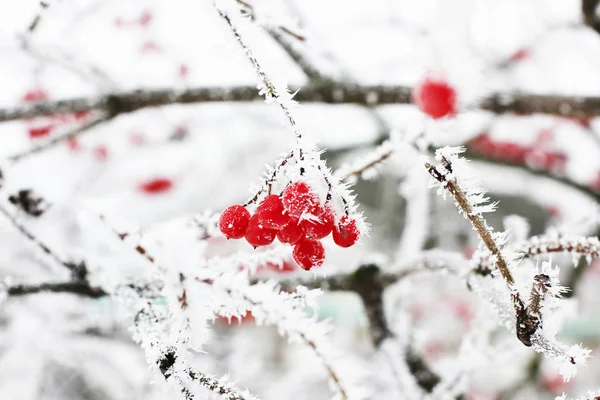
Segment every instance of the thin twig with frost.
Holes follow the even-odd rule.
[[[373,172],[377,172],[374,168],[386,160],[393,154],[394,150],[389,141],[386,141],[379,146],[368,155],[357,160],[352,164],[342,166],[335,172],[335,176],[341,180],[345,180],[351,177],[356,177],[361,176],[365,177],[373,175]]]
[[[532,287],[528,306],[522,300],[507,262],[496,241],[505,239],[503,234],[494,234],[482,216],[483,212],[494,211],[495,205],[486,204],[485,192],[473,182],[464,181],[464,177],[457,176],[459,167],[462,174],[465,161],[457,156],[464,149],[447,147],[436,151],[436,159],[440,162],[440,166],[434,166],[426,161],[425,166],[438,185],[441,193],[449,192],[453,197],[462,215],[470,221],[495,261],[495,265],[509,289],[512,307],[514,311],[514,327],[517,337],[524,345],[533,347],[536,351],[556,359],[562,360],[561,374],[567,382],[576,372],[574,364],[585,364],[586,359],[589,355],[589,350],[576,345],[567,350],[555,341],[554,332],[545,332],[543,322],[541,309],[544,308],[545,314],[557,308],[559,300],[566,289],[559,284],[558,277],[558,268],[552,268],[550,263],[544,262],[541,269],[533,278]],[[461,188],[461,184],[467,188]]]
[[[93,128],[111,119],[111,116],[107,115],[100,115],[75,127],[70,130],[55,137],[43,143],[17,154],[8,157],[9,161],[16,162],[22,160],[32,155],[40,153],[73,138],[81,135]]]

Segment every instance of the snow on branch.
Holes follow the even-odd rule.
[[[485,287],[480,283],[474,286],[475,290],[492,301],[499,313],[500,317],[509,328],[515,332],[517,337],[524,345],[533,347],[536,351],[563,362],[561,370],[564,379],[568,381],[576,372],[575,364],[584,364],[590,351],[577,345],[567,349],[556,341],[553,329],[545,329],[544,319],[551,316],[551,312],[559,307],[562,293],[566,290],[558,281],[558,267],[553,268],[549,262],[542,263],[541,269],[532,276],[529,298],[526,304],[521,295],[527,287],[515,280],[508,264],[517,262],[517,255],[506,250],[504,255],[501,250],[506,240],[505,233],[493,233],[492,228],[488,226],[482,214],[494,210],[496,204],[487,204],[484,190],[479,187],[476,181],[469,177],[466,161],[458,156],[465,149],[446,147],[436,151],[436,160],[440,163],[437,167],[425,161],[425,166],[433,178],[434,185],[438,186],[440,194],[450,193],[461,214],[470,221],[490,254],[490,263],[495,266],[509,290],[512,315],[505,301],[497,290],[492,290],[493,282],[488,282],[491,287]]]
[[[377,167],[386,160],[393,154],[394,149],[389,141],[385,141],[368,155],[357,159],[354,163],[343,165],[336,171],[335,176],[342,180],[358,177],[362,177],[364,179],[370,179],[377,176]]]

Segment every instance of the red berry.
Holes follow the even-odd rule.
[[[278,231],[277,236],[281,243],[288,243],[293,245],[305,236],[304,228],[299,222],[297,218],[292,217],[286,225],[282,229]]]
[[[93,151],[95,158],[100,161],[105,161],[108,157],[108,149],[104,146],[97,146]]]
[[[301,224],[304,229],[306,236],[315,239],[321,239],[329,235],[332,231],[334,227],[334,215],[332,209],[328,206],[324,207],[319,207],[318,211],[314,216],[314,218],[302,220]]]
[[[277,234],[277,230],[267,228],[263,226],[259,219],[259,216],[256,214],[250,218],[245,235],[246,241],[251,245],[256,248],[256,247],[265,246],[271,244],[274,240]]]
[[[435,119],[439,119],[448,115],[453,116],[457,110],[456,91],[447,82],[440,80],[437,81],[427,77],[413,90],[413,102],[426,114]]]
[[[360,232],[356,224],[356,220],[348,218],[347,216],[343,216],[338,226],[333,229],[333,239],[336,244],[341,247],[349,247],[355,244],[358,240],[360,236]]]
[[[261,224],[268,229],[276,229],[278,230],[282,228],[289,222],[290,218],[289,214],[287,213],[279,196],[277,195],[270,195],[265,197],[256,210],[256,214]]]
[[[325,251],[323,245],[319,241],[311,239],[304,239],[295,244],[293,251],[293,258],[303,270],[309,270],[314,267],[318,267],[323,264],[325,257]]]
[[[282,195],[282,201],[285,208],[292,217],[300,218],[305,212],[315,211],[319,204],[319,200],[318,196],[310,187],[307,183],[301,181],[299,182],[295,182],[289,185],[284,191]]]
[[[28,102],[39,102],[44,101],[48,99],[48,95],[47,92],[41,89],[34,89],[36,90],[27,91],[23,97],[23,101]]]
[[[75,136],[71,136],[67,138],[67,143],[69,147],[70,150],[75,151],[79,150],[82,147]]]
[[[530,54],[529,50],[525,48],[521,48],[514,53],[509,57],[509,61],[512,62],[516,62],[521,61],[527,58]]]
[[[38,138],[46,136],[50,134],[54,127],[53,125],[45,125],[47,126],[37,127],[30,127],[28,131],[30,139],[31,138]]]
[[[170,190],[173,186],[172,180],[165,178],[155,178],[144,183],[140,185],[139,189],[143,192],[150,194],[155,194],[164,192]]]
[[[150,23],[152,19],[152,15],[150,12],[146,11],[144,11],[139,18],[139,24],[144,27],[145,27]]]
[[[220,217],[219,224],[220,231],[229,239],[238,239],[243,237],[246,233],[250,219],[251,219],[250,214],[246,208],[240,205],[233,205],[224,210]]]

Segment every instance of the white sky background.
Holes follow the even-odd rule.
[[[494,138],[530,145],[541,130],[551,128],[555,132],[551,148],[568,154],[566,173],[580,183],[594,182],[600,170],[600,152],[596,140],[575,123],[545,116],[527,118],[493,117],[475,110],[471,105],[490,93],[522,91],[527,93],[598,96],[600,92],[600,35],[581,24],[579,0],[380,0],[360,1],[334,0],[259,1],[276,16],[298,21],[308,39],[304,48],[324,70],[360,83],[414,86],[428,71],[446,76],[457,89],[462,111],[455,120],[432,122],[411,105],[380,107],[379,112],[394,129],[401,131],[427,130],[436,144],[457,144],[487,129]],[[120,116],[80,137],[81,151],[70,151],[66,143],[8,168],[5,193],[30,186],[57,205],[48,214],[54,224],[31,224],[51,244],[73,256],[91,251],[115,262],[113,268],[133,268],[125,258],[104,252],[113,251],[98,238],[81,235],[92,223],[78,212],[92,209],[145,226],[211,209],[220,210],[230,204],[244,201],[265,167],[291,147],[293,136],[274,108],[259,102],[248,104],[206,104],[147,109]],[[22,50],[19,39],[39,9],[36,0],[0,0],[0,108],[18,107],[25,92],[42,88],[54,100],[147,88],[252,85],[257,81],[253,70],[209,0],[140,1],[104,0],[65,0],[53,2],[29,42],[36,55]],[[377,135],[378,123],[363,107],[301,104],[300,123],[325,148],[336,149],[373,141]],[[0,276],[52,276],[52,268],[40,266],[28,252],[29,246],[4,222],[0,226],[0,244],[12,250],[0,252]],[[28,126],[42,121],[0,123],[0,158],[19,152],[38,142],[27,137]],[[301,71],[266,34],[263,46],[270,59],[261,60],[295,87],[308,83]],[[560,194],[539,201],[545,207],[562,204],[567,219],[577,220],[591,211],[589,202]],[[139,185],[158,176],[173,180],[173,190],[150,196],[139,191]],[[362,258],[370,246],[368,239],[362,248],[334,253],[331,260],[342,262]],[[16,349],[21,349],[35,359],[32,343],[16,341],[20,327],[4,343],[13,343],[14,359],[24,358]],[[31,399],[15,395],[27,385],[1,383],[0,398]],[[530,56],[502,71],[494,67],[525,47]],[[516,190],[503,183],[503,175],[489,171],[489,187],[503,193]],[[23,330],[44,329],[44,317],[33,317],[20,325]],[[168,141],[181,126],[189,131],[185,141]],[[146,11],[152,18],[145,28],[134,23]],[[107,149],[107,160],[98,160],[94,153],[99,146]],[[186,78],[179,75],[182,64],[190,70]],[[63,67],[64,60],[70,60],[76,71]],[[60,327],[52,327],[52,334],[62,338]],[[0,371],[12,371],[7,365],[0,361]],[[374,241],[382,234],[373,226]],[[130,379],[141,385],[142,378],[136,375]],[[142,51],[150,43],[156,50]],[[89,74],[90,67],[103,74]],[[118,28],[116,19],[127,22]],[[114,399],[122,398],[115,388]],[[518,186],[526,192],[527,182]],[[591,127],[600,128],[596,120]]]

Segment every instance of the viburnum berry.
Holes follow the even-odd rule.
[[[321,242],[313,239],[306,238],[295,244],[293,251],[293,257],[299,266],[305,270],[309,270],[314,267],[318,267],[323,264],[325,257],[325,250]]]
[[[169,179],[165,178],[156,178],[143,183],[142,183],[139,188],[142,192],[149,194],[155,194],[164,192],[170,190],[173,186],[173,181]]]
[[[41,137],[48,136],[54,128],[54,126],[52,125],[44,125],[46,126],[36,127],[31,127],[28,129],[28,133],[30,138],[37,138]]]
[[[245,236],[246,241],[251,245],[256,248],[256,247],[265,246],[271,244],[274,240],[277,234],[277,230],[267,228],[263,226],[259,219],[259,215],[255,214],[250,219],[248,223],[246,231]]]
[[[321,239],[329,235],[332,231],[334,227],[334,217],[333,210],[328,206],[323,207],[319,207],[313,218],[309,219],[305,219],[300,223],[304,229],[306,236],[315,239]]]
[[[343,216],[339,224],[333,230],[332,236],[334,241],[338,246],[343,247],[350,247],[355,244],[358,240],[360,236],[360,232],[357,226],[356,220],[352,219],[347,216]]]
[[[240,205],[233,205],[224,210],[219,221],[219,230],[229,239],[239,239],[245,236],[251,217],[249,211],[244,207]]]
[[[280,197],[277,195],[267,195],[257,208],[256,213],[261,224],[265,227],[271,229],[276,229],[278,230],[282,228],[289,222],[290,218],[284,207]]]
[[[277,236],[281,243],[288,243],[293,245],[305,236],[304,228],[299,222],[298,218],[291,217],[289,221],[283,228],[278,231]]]
[[[290,184],[285,190],[282,195],[282,201],[285,208],[291,217],[300,218],[305,213],[315,211],[319,204],[319,197],[306,182],[301,181]]]
[[[456,90],[445,81],[441,80],[435,80],[427,76],[423,81],[416,86],[413,92],[413,101],[419,108],[422,111],[434,119],[439,119],[446,116],[455,114],[457,110]]]

